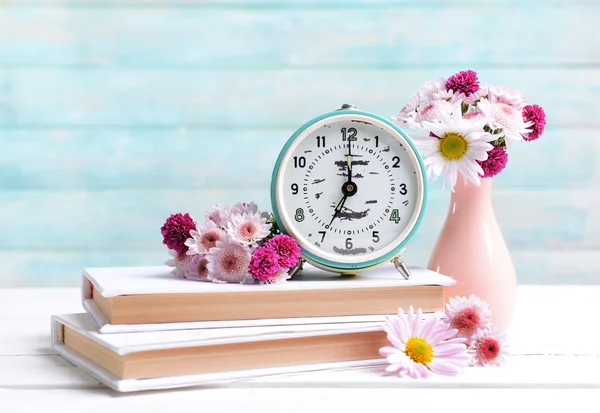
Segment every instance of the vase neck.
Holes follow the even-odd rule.
[[[454,187],[454,192],[452,193],[452,197],[478,196],[482,196],[491,199],[492,190],[493,182],[493,178],[481,178],[481,184],[478,186],[469,181],[465,184],[461,176],[459,176],[456,183]]]

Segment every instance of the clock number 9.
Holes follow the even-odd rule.
[[[298,185],[295,183],[294,182],[291,186],[292,194],[294,195],[298,194]]]
[[[343,141],[356,141],[357,130],[354,128],[345,129],[347,128],[341,128],[342,140]],[[348,132],[348,137],[347,135]]]

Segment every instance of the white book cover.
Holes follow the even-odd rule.
[[[304,268],[292,281],[270,285],[248,284],[219,284],[193,281],[173,276],[171,267],[163,266],[88,268],[83,270],[81,287],[82,303],[85,310],[92,318],[101,333],[114,333],[193,329],[259,326],[281,326],[299,324],[321,324],[367,322],[382,322],[386,316],[380,315],[368,315],[332,317],[284,318],[271,319],[212,321],[142,324],[110,324],[92,298],[92,288],[105,297],[112,297],[121,295],[223,292],[242,291],[252,291],[258,289],[283,290],[297,290],[351,288],[363,288],[367,286],[413,286],[432,285],[451,286],[456,282],[449,277],[421,267],[410,267],[411,277],[407,280],[402,277],[392,265],[382,265],[353,277],[342,277],[338,274],[325,271],[305,263]]]
[[[98,332],[94,323],[87,313],[79,314],[55,315],[51,317],[52,344],[54,349],[58,354],[114,390],[125,392],[183,387],[212,383],[233,381],[248,378],[329,369],[338,369],[369,366],[385,364],[385,358],[379,359],[294,366],[285,366],[273,368],[228,372],[143,379],[120,379],[100,366],[65,346],[61,338],[61,324],[69,327],[90,338],[104,347],[120,355],[143,351],[245,342],[312,336],[316,334],[340,334],[352,332],[382,331],[383,323],[348,323],[316,326],[308,325],[257,327],[242,327],[222,329],[210,329],[104,334]]]

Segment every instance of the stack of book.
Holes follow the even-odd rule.
[[[443,310],[443,287],[455,283],[451,278],[422,268],[412,268],[412,277],[407,281],[390,265],[385,265],[356,276],[345,277],[305,265],[304,269],[288,282],[270,285],[246,285],[203,283],[174,277],[167,266],[147,267],[91,268],[83,270],[81,289],[83,306],[87,313],[52,316],[52,344],[56,352],[113,389],[123,392],[187,386],[261,376],[327,369],[377,365],[386,362],[378,353],[379,348],[388,344],[383,328],[384,316],[412,306],[427,312]]]

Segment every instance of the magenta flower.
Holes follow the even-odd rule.
[[[196,224],[193,218],[187,213],[184,215],[180,213],[172,214],[161,228],[161,233],[163,237],[163,244],[167,245],[168,248],[175,251],[179,254],[184,254],[188,251],[188,247],[185,245],[185,241],[190,237],[190,231],[196,229]]]
[[[274,237],[267,242],[266,246],[275,251],[278,257],[278,261],[281,268],[290,268],[295,266],[298,262],[302,253],[301,249],[293,238],[285,234],[281,234]]]
[[[460,337],[454,338],[458,330],[449,328],[435,313],[429,315],[424,322],[421,308],[415,314],[412,305],[406,314],[400,308],[397,316],[387,318],[384,327],[388,339],[392,345],[380,348],[378,353],[387,358],[389,365],[385,371],[394,372],[400,377],[407,376],[414,378],[425,378],[432,374],[455,375],[461,372],[463,368],[467,366],[470,358],[466,351],[465,339]]]
[[[546,116],[544,111],[541,106],[535,105],[528,105],[524,107],[522,112],[523,116],[523,120],[526,122],[533,122],[533,125],[528,128],[532,131],[531,132],[522,136],[525,141],[530,141],[538,139],[542,134],[545,128],[546,122]]]
[[[486,178],[492,177],[500,173],[506,166],[508,159],[508,155],[505,149],[500,146],[494,146],[494,148],[488,152],[488,158],[484,161],[477,161],[482,168],[484,173],[481,177]]]
[[[279,257],[274,249],[264,246],[256,249],[253,254],[249,266],[249,271],[253,278],[263,283],[267,282],[272,279],[277,277],[281,268],[278,261]]]
[[[452,76],[447,80],[446,85],[446,89],[451,90],[455,93],[462,93],[467,97],[479,90],[479,83],[476,72],[472,70],[465,71],[461,71]]]

